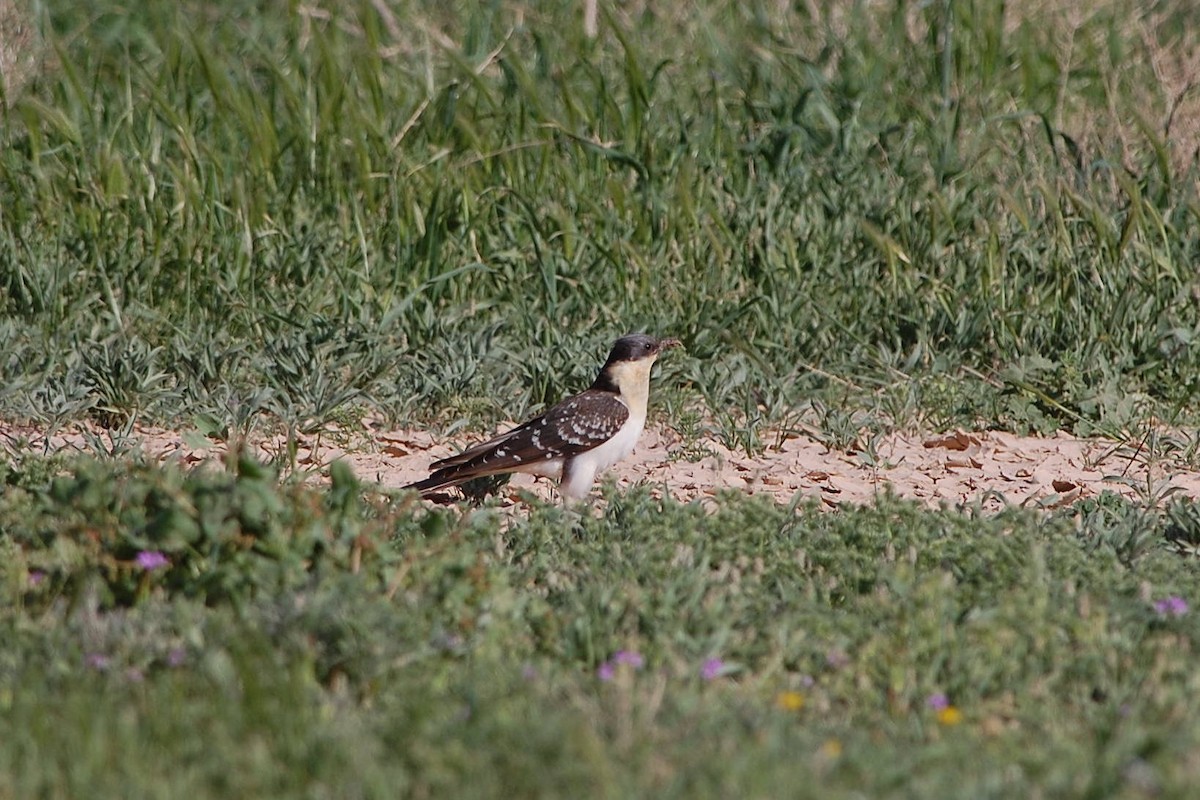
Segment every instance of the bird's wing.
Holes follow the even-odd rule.
[[[557,404],[541,416],[491,440],[474,446],[455,456],[437,462],[431,466],[445,478],[484,475],[517,470],[541,461],[572,456],[601,445],[617,433],[629,417],[629,409],[616,395],[605,391],[589,390]]]
[[[461,465],[511,439],[522,432],[524,428],[540,420],[541,417],[516,428],[470,447],[456,454],[437,461],[431,465],[431,469],[441,469]]]

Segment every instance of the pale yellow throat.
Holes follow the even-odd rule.
[[[633,361],[620,362],[610,368],[609,375],[619,390],[621,397],[628,407],[633,418],[644,418],[647,410],[650,374],[655,358],[651,357]]]

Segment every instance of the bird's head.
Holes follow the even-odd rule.
[[[593,387],[619,393],[627,399],[634,398],[643,408],[648,390],[651,366],[664,350],[681,346],[681,341],[673,338],[658,338],[643,334],[633,334],[622,337],[615,342],[605,363]]]
[[[612,365],[622,362],[634,362],[647,360],[651,363],[666,349],[682,346],[681,340],[673,338],[665,338],[661,339],[645,334],[631,334],[618,339],[614,344],[607,359],[606,366]]]

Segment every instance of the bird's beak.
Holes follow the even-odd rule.
[[[678,338],[666,338],[658,341],[658,351],[661,352],[668,349],[677,347],[682,348],[683,344]]]

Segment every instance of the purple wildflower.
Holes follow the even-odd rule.
[[[929,696],[926,700],[926,706],[932,710],[937,711],[941,711],[947,709],[950,705],[947,695],[942,692],[937,692]]]
[[[805,688],[811,688],[815,683],[815,679],[811,675],[805,674],[801,676],[799,681],[801,686]]]
[[[607,682],[613,679],[615,672],[615,667],[612,661],[604,661],[597,669],[596,673],[599,680]]]
[[[168,652],[166,658],[166,662],[168,666],[175,668],[183,665],[186,659],[186,652],[184,648],[180,647],[173,647]]]
[[[1189,606],[1187,602],[1184,598],[1177,596],[1171,596],[1154,603],[1154,609],[1160,616],[1183,616],[1188,612]]]
[[[47,576],[45,572],[40,570],[31,570],[28,575],[28,581],[31,587],[38,587],[46,578]]]
[[[834,669],[839,669],[848,665],[850,660],[846,653],[838,649],[832,649],[826,653],[826,665]]]
[[[136,557],[136,562],[139,567],[146,571],[151,571],[170,566],[170,561],[161,551],[140,551]]]
[[[85,656],[85,665],[89,668],[99,671],[106,671],[110,665],[110,658],[106,655],[102,653],[90,653]]]
[[[725,669],[725,663],[719,658],[714,657],[704,661],[700,670],[700,675],[703,680],[708,681],[714,680],[722,675]]]
[[[640,670],[644,665],[644,659],[642,655],[636,651],[620,650],[612,657],[612,663],[627,665],[632,667],[636,670]]]

